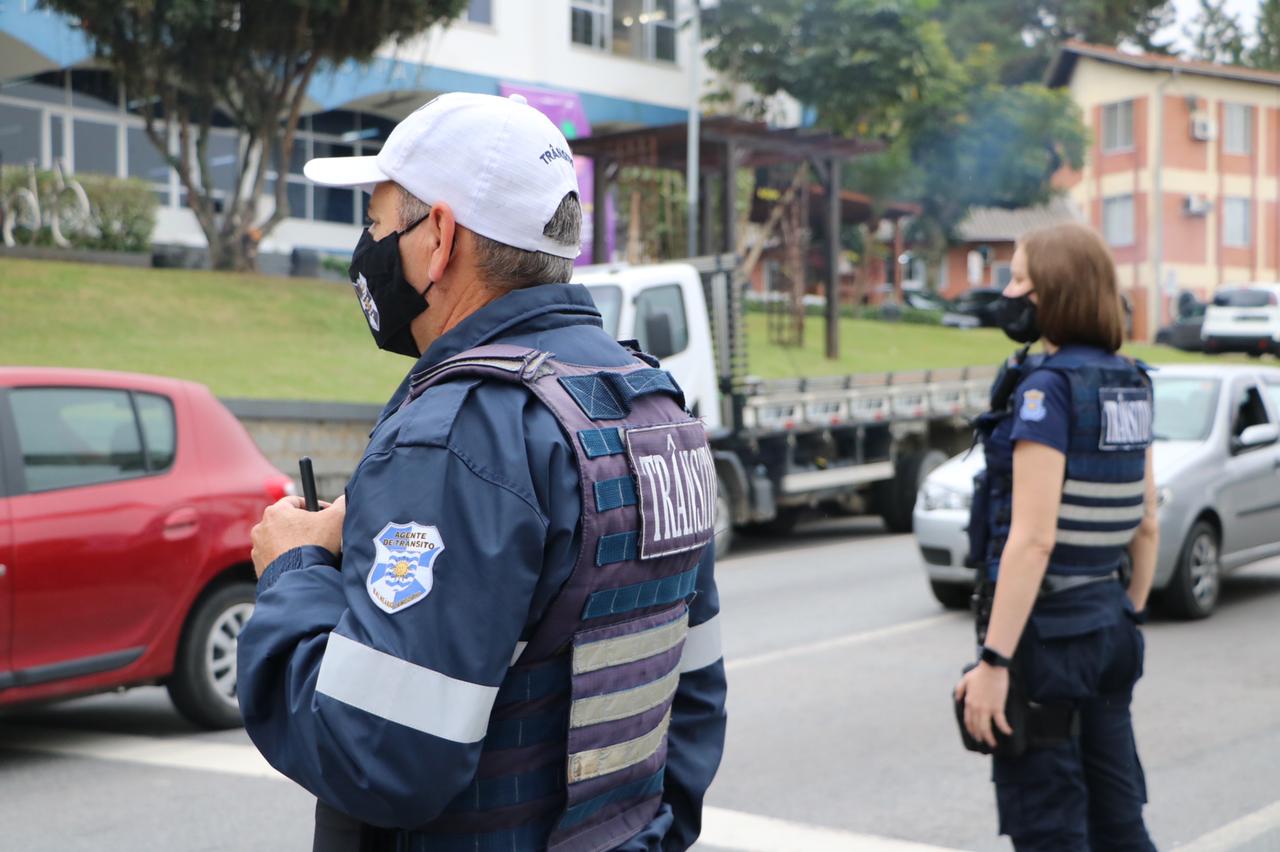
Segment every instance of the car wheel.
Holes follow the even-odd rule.
[[[971,585],[936,581],[930,581],[931,590],[937,601],[945,608],[951,610],[964,610],[969,608],[973,590]]]
[[[1165,595],[1165,603],[1172,614],[1184,618],[1195,619],[1207,617],[1212,613],[1218,600],[1221,584],[1220,544],[1218,532],[1209,522],[1201,519],[1193,525],[1182,548],[1177,566]]]
[[[733,512],[727,484],[722,477],[718,477],[718,486],[714,527],[715,545],[715,557],[717,561],[729,553],[732,545],[734,530]]]
[[[201,599],[189,617],[178,649],[174,672],[167,685],[171,699],[181,714],[198,725],[213,729],[233,728],[242,724],[237,695],[237,673],[236,652],[238,637],[253,611],[255,592],[253,584],[238,582],[217,589]]]
[[[946,462],[947,456],[942,451],[925,449],[899,458],[895,466],[895,475],[893,479],[878,483],[875,487],[875,497],[878,511],[890,531],[896,533],[910,533],[913,528],[913,515],[917,494],[929,474]]]

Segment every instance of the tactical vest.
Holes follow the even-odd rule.
[[[434,822],[402,838],[398,849],[487,852],[548,848],[554,852],[597,852],[615,848],[647,825],[660,808],[670,720],[699,562],[712,537],[716,500],[714,467],[702,424],[683,412],[683,395],[670,375],[642,353],[627,367],[579,366],[556,361],[549,353],[496,344],[467,351],[413,378],[406,406],[434,384],[461,378],[499,379],[527,386],[553,412],[576,454],[582,494],[581,549],[567,582],[523,643],[500,689],[491,715],[475,779]]]
[[[1092,354],[1073,351],[1056,353],[1036,365],[1031,372],[1053,369],[1068,381],[1071,395],[1069,442],[1055,544],[1047,570],[1051,575],[1104,576],[1117,569],[1144,513],[1146,449],[1152,441],[1153,413],[1151,381],[1141,367]],[[1010,527],[1012,508],[1012,442],[1007,424],[985,439],[988,542],[986,564],[990,578],[995,576]]]

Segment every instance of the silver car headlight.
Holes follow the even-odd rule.
[[[956,510],[969,511],[972,501],[972,494],[968,493],[934,482],[926,482],[922,487],[919,495],[924,511],[949,510]]]

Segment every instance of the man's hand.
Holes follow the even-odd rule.
[[[1010,736],[1013,732],[1005,717],[1005,707],[1009,686],[1009,673],[1007,669],[991,666],[986,663],[980,664],[965,674],[955,689],[956,700],[965,699],[964,717],[965,725],[971,736],[993,748],[997,745],[992,722],[1005,734]]]
[[[267,567],[279,556],[296,547],[311,545],[323,547],[336,555],[341,550],[342,530],[345,513],[345,497],[340,497],[333,505],[323,504],[322,511],[306,512],[302,496],[287,496],[267,508],[262,519],[251,531],[253,563],[256,575],[260,578]]]

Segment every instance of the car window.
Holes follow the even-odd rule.
[[[1265,378],[1262,386],[1272,405],[1272,410],[1280,413],[1280,379],[1274,378]]]
[[[641,349],[648,353],[658,341],[650,340],[650,324],[658,317],[664,315],[668,318],[671,333],[670,348],[666,355],[673,355],[685,350],[688,345],[688,328],[681,289],[679,285],[665,285],[645,289],[635,299],[636,310],[635,333]]]
[[[1157,440],[1184,441],[1201,441],[1207,439],[1211,432],[1217,407],[1220,382],[1216,379],[1164,377],[1157,374],[1154,378],[1154,432]]]
[[[587,288],[591,296],[602,316],[604,330],[612,337],[617,338],[618,330],[622,295],[619,287],[608,285],[595,285]]]
[[[169,399],[163,396],[145,393],[136,393],[134,398],[142,428],[148,472],[155,473],[163,471],[172,466],[176,450],[176,432],[173,406]]]
[[[1237,308],[1258,308],[1277,304],[1277,296],[1268,290],[1242,288],[1226,290],[1215,294],[1213,301],[1214,306]]]
[[[1248,427],[1269,423],[1269,417],[1258,387],[1250,381],[1247,385],[1237,385],[1235,389],[1236,399],[1235,414],[1232,435],[1238,438]]]
[[[146,467],[138,424],[128,392],[120,390],[65,388],[17,388],[10,393],[10,400],[22,458],[27,490],[32,492],[107,482],[144,475]]]

